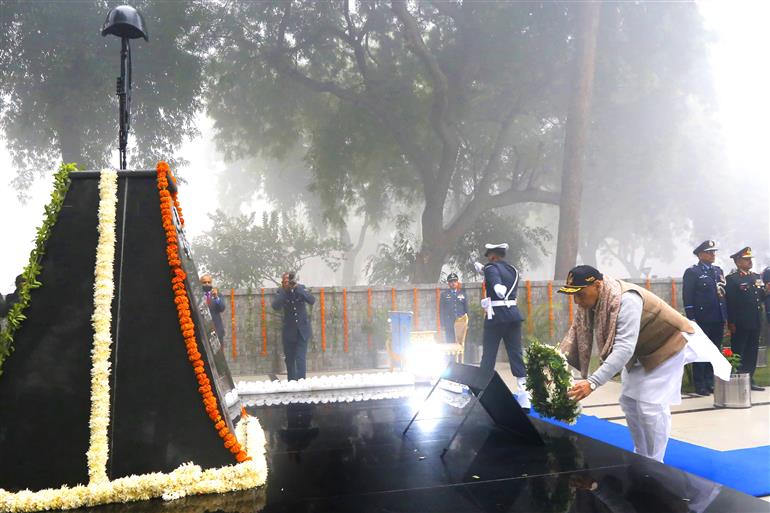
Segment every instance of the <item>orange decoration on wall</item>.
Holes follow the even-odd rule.
[[[325,293],[324,288],[320,288],[320,300],[321,334],[321,346],[322,352],[326,352],[326,334],[325,311]]]
[[[486,288],[485,281],[482,281],[481,290],[481,297],[484,298],[486,297]]]
[[[372,289],[368,287],[367,294],[367,320],[371,325],[372,317]],[[368,349],[372,350],[373,346],[372,336],[371,331],[367,334],[367,341]]]
[[[675,309],[677,309],[677,298],[676,283],[673,277],[671,280],[671,306]]]
[[[262,356],[267,356],[267,321],[266,310],[265,289],[261,287],[261,323],[262,345]]]
[[[396,312],[397,308],[396,295],[396,290],[395,288],[391,288],[391,310]]]
[[[419,310],[418,293],[418,289],[415,287],[413,290],[413,309],[414,313],[413,316],[414,326],[414,330],[419,330]]]
[[[648,277],[645,282],[645,287],[647,290],[651,290],[651,281],[649,277]]]
[[[548,296],[548,308],[549,330],[549,336],[553,339],[554,333],[554,320],[553,297],[553,282],[549,281],[547,286]]]
[[[343,288],[343,337],[344,343],[343,348],[344,352],[348,352],[348,345],[349,341],[348,336],[348,323],[347,300],[347,292],[346,288]]]
[[[167,240],[166,254],[172,277],[171,282],[180,328],[191,364],[199,386],[198,390],[201,395],[205,409],[219,435],[224,441],[224,445],[235,457],[238,462],[251,459],[230,431],[221,415],[217,399],[211,387],[211,382],[205,371],[205,364],[199,351],[195,334],[195,327],[191,314],[191,305],[187,293],[185,282],[187,275],[181,267],[176,229],[173,219],[173,207],[178,205],[177,194],[168,192],[168,176],[175,183],[176,181],[167,163],[161,161],[157,165],[157,186],[159,193],[162,224]],[[181,210],[176,210],[181,224],[183,222]]]
[[[232,351],[232,355],[233,361],[237,359],[236,333],[236,318],[235,307],[234,292],[234,288],[231,288],[230,298],[231,308],[231,337]]]
[[[567,295],[568,301],[568,306],[569,322],[570,326],[573,322],[574,316],[573,310],[574,304],[572,295]]]

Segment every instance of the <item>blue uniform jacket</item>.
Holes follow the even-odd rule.
[[[503,284],[509,292],[512,286],[514,289],[508,296],[508,300],[515,300],[517,296],[518,282],[518,271],[512,266],[506,262],[502,261],[492,263],[487,263],[484,267],[484,271],[486,295],[494,301],[504,299],[504,297],[498,297],[494,290],[494,285],[499,284]],[[492,319],[485,319],[485,323],[494,324],[506,322],[520,322],[524,320],[517,306],[506,307],[504,306],[494,306],[494,315]]]
[[[314,296],[306,289],[304,285],[298,284],[294,289],[290,290],[279,288],[272,302],[272,306],[275,310],[279,310],[283,309],[283,324],[282,337],[284,342],[290,342],[295,341],[298,332],[306,342],[310,341],[312,334],[310,319],[307,311],[306,304],[314,304],[315,300]]]
[[[456,319],[468,313],[467,297],[463,288],[456,291],[447,288],[442,293],[440,297],[440,312],[442,325],[447,326],[454,323]]]
[[[725,277],[721,267],[699,263],[687,269],[683,277],[682,297],[686,317],[699,323],[724,323],[727,319],[725,295]]]

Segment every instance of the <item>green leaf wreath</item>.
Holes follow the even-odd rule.
[[[44,211],[44,220],[42,224],[37,230],[35,243],[30,255],[29,261],[22,273],[23,280],[20,286],[18,302],[14,304],[8,313],[6,324],[0,332],[0,376],[5,361],[13,350],[13,340],[15,332],[19,329],[26,317],[23,312],[29,306],[32,289],[40,287],[41,283],[37,279],[42,269],[41,261],[44,254],[46,245],[57,219],[70,184],[69,174],[77,169],[76,164],[62,164],[54,176],[54,187],[51,195],[51,199]]]
[[[526,351],[526,366],[527,376],[526,387],[530,392],[532,406],[538,414],[573,424],[580,413],[580,406],[578,402],[568,397],[567,393],[571,386],[571,376],[565,359],[555,348],[541,343],[536,339],[532,339]]]

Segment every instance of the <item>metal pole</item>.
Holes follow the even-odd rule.
[[[486,389],[486,386],[480,393],[477,398],[474,394],[474,401],[468,410],[466,414],[460,424],[456,429],[453,434],[449,442],[442,452],[440,458],[442,459],[449,449],[468,418],[473,411],[477,404],[478,404]]]
[[[129,38],[121,38],[122,43],[121,54],[121,73],[117,80],[117,95],[119,99],[119,169],[124,171],[127,167],[127,162],[126,153],[129,125],[129,106],[128,91],[130,87],[130,76],[127,77],[127,68],[130,68],[130,57]]]
[[[422,405],[418,408],[414,415],[402,433],[402,436],[404,436],[411,426],[419,414],[420,411],[426,402],[428,401],[435,390],[438,384],[442,378],[438,378],[432,388],[430,392],[427,396],[423,401]]]

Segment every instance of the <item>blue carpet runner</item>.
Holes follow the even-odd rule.
[[[770,446],[766,446],[726,451],[719,451],[677,440],[672,438],[669,442],[664,459],[666,464],[738,490],[753,496],[761,496],[770,495]],[[587,415],[581,415],[574,426],[540,416],[532,409],[531,416],[632,452],[633,445],[629,430],[626,426]]]

